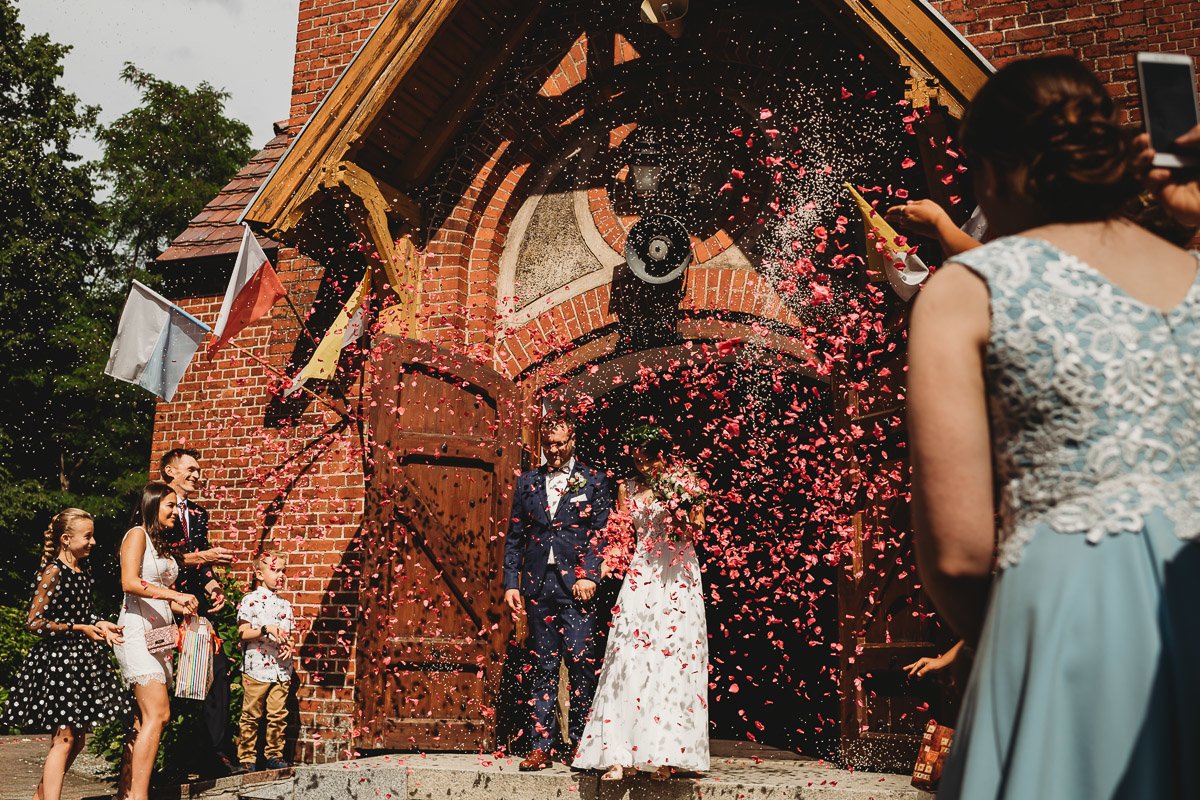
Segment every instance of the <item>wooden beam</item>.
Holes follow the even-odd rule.
[[[456,89],[424,128],[400,166],[399,174],[412,185],[420,185],[426,181],[466,117],[474,112],[476,103],[489,87],[499,71],[509,60],[547,4],[547,0],[535,0],[528,11],[502,38],[498,47],[475,61],[473,66],[461,78]]]
[[[247,208],[245,217],[276,235],[283,233],[285,219],[293,225],[298,216],[293,211],[312,196],[322,177],[322,167],[343,161],[354,141],[365,131],[461,0],[397,0],[379,23],[374,32],[327,95]]]
[[[832,5],[842,5],[857,17],[862,28],[881,44],[893,52],[909,74],[906,96],[915,107],[944,106],[953,117],[961,118],[966,105],[990,74],[987,66],[965,51],[960,43],[919,5],[909,0],[841,0]]]
[[[928,7],[910,0],[867,0],[883,18],[887,20],[915,52],[919,54],[937,73],[941,83],[958,95],[962,101],[969,102],[990,75],[989,66],[980,55],[964,48],[962,41],[956,41],[955,34],[937,21]]]
[[[360,198],[368,199],[372,203],[382,203],[382,207],[389,218],[400,220],[408,227],[414,229],[419,228],[423,215],[420,205],[413,199],[353,162],[344,161],[336,165],[332,170],[328,171],[322,181],[325,186],[343,185]]]
[[[363,236],[374,244],[392,290],[401,301],[388,311],[389,327],[401,330],[409,337],[418,338],[417,315],[423,261],[408,237],[401,239],[399,245],[393,235],[389,221],[389,211],[404,218],[409,229],[415,229],[420,219],[420,209],[414,201],[388,186],[386,195],[378,181],[366,170],[350,162],[341,162],[333,168],[324,171],[319,187],[330,192],[341,190],[352,197],[347,206],[347,213],[351,221]]]

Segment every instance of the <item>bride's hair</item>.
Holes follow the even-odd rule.
[[[654,458],[665,457],[673,451],[673,443],[668,432],[662,427],[647,423],[635,427],[627,431],[622,437],[621,442],[628,447],[630,451],[639,450]]]

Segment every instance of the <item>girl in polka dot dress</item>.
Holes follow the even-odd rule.
[[[94,725],[125,713],[125,702],[106,646],[122,642],[121,629],[111,622],[98,619],[92,600],[93,582],[85,561],[95,543],[92,516],[82,509],[68,508],[56,515],[47,531],[42,563],[37,579],[27,625],[28,629],[40,637],[25,660],[0,719],[0,726],[14,726],[29,731],[52,733],[50,749],[43,767],[42,778],[34,794],[35,800],[59,800],[66,771],[84,746],[86,732]]]

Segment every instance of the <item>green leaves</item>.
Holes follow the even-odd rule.
[[[0,595],[24,604],[47,520],[67,504],[85,508],[96,516],[96,546],[92,559],[102,606],[117,601],[116,550],[138,490],[146,479],[155,399],[146,392],[102,375],[131,276],[149,280],[148,263],[251,156],[248,127],[223,115],[227,94],[203,83],[193,91],[127,65],[120,77],[141,90],[142,103],[106,127],[96,129],[98,109],[84,105],[62,86],[62,61],[69,49],[42,35],[26,37],[13,0],[0,0],[0,366],[5,392],[0,408],[0,532],[13,556],[0,567]],[[83,163],[70,143],[94,131],[106,150],[99,165]],[[95,200],[102,179],[110,190],[104,202]]]
[[[249,126],[225,116],[223,107],[230,94],[203,82],[194,90],[152,76],[127,62],[120,76],[142,93],[142,104],[96,132],[106,151],[99,165],[100,175],[112,191],[103,205],[111,238],[125,265],[127,278],[145,262],[156,257],[252,155]]]

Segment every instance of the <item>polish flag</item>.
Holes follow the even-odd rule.
[[[236,336],[239,332],[265,315],[278,300],[286,295],[286,291],[250,228],[246,224],[238,256],[213,333],[213,340],[206,351],[209,358],[222,346]]]

